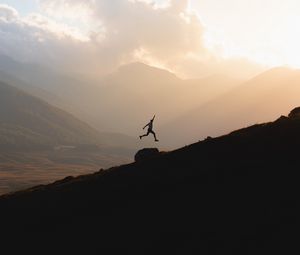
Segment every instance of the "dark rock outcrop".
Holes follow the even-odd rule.
[[[296,107],[298,108],[293,109],[288,116],[290,118],[300,118],[300,107]]]
[[[135,155],[135,161],[138,162],[139,162],[155,158],[156,157],[161,154],[157,148],[145,148],[143,149],[138,151]]]

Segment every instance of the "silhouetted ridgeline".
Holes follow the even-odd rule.
[[[99,250],[108,249],[125,253],[152,254],[160,253],[172,254],[292,254],[298,245],[299,215],[298,209],[299,193],[299,178],[300,118],[297,109],[288,117],[282,117],[273,122],[242,129],[225,136],[196,143],[178,150],[160,155],[151,160],[147,160],[76,178],[71,177],[55,183],[4,196],[0,198],[1,226],[2,230],[44,232],[44,237],[50,237],[54,233],[69,236],[74,233],[83,240],[92,236],[97,237]]]

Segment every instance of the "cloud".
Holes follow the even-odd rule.
[[[183,58],[192,53],[200,55],[205,51],[202,38],[203,32],[203,28],[196,14],[187,10],[188,1],[184,0],[161,1],[159,2],[150,1],[124,0],[112,1],[106,0],[98,1],[62,0],[64,1],[50,0],[42,0],[41,3],[46,13],[52,13],[56,9],[56,16],[61,10],[61,14],[67,12],[76,14],[78,9],[84,9],[83,13],[88,13],[88,21],[98,25],[95,27],[91,26],[90,37],[90,43],[96,50],[95,55],[99,60],[99,69],[111,69],[123,63],[138,60],[158,63],[162,66],[167,66],[174,61]],[[136,54],[143,52],[147,54]]]
[[[109,72],[120,65],[135,61],[139,61],[164,67],[178,72],[183,75],[196,76],[197,73],[212,70],[218,61],[204,45],[203,40],[204,29],[196,13],[188,8],[189,0],[167,0],[163,1],[141,0],[61,0],[40,0],[41,12],[21,17],[16,10],[6,5],[0,5],[0,53],[4,53],[18,59],[51,64],[56,67],[69,71],[84,73],[100,74]],[[191,68],[187,63],[194,63],[197,67]]]
[[[80,59],[84,59],[82,52],[86,51],[88,39],[77,30],[65,24],[61,24],[38,13],[33,13],[25,17],[21,17],[16,10],[11,7],[4,5],[0,5],[0,54],[4,54],[12,57],[18,60],[23,61],[40,63],[63,68],[68,66],[75,62],[80,63]]]
[[[4,4],[0,4],[0,17],[2,21],[6,21],[7,22],[17,19],[19,15],[17,11],[13,8],[9,6]]]

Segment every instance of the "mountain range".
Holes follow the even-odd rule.
[[[105,132],[110,131],[135,136],[140,132],[139,128],[156,113],[158,117],[158,127],[166,124],[175,118],[213,99],[238,85],[242,81],[222,75],[217,75],[201,78],[203,79],[184,80],[165,70],[153,67],[140,63],[133,63],[121,67],[113,73],[92,81],[82,77],[68,75],[49,68],[26,63],[22,63],[0,55],[0,71],[10,76],[10,84],[11,84],[41,98],[51,104],[67,111],[99,130]]]
[[[234,129],[244,127],[275,118],[278,114],[287,114],[288,110],[299,105],[300,79],[299,70],[282,67],[274,68],[258,75],[246,81],[239,80],[221,75],[215,75],[192,80],[184,80],[179,78],[171,72],[139,63],[134,63],[123,66],[111,74],[92,81],[86,80],[76,77],[71,78],[67,75],[53,70],[48,72],[46,67],[39,67],[43,71],[38,71],[39,75],[34,76],[34,65],[30,63],[28,68],[25,64],[10,59],[9,65],[1,64],[2,72],[9,73],[18,80],[14,82],[18,88],[24,89],[29,93],[39,97],[51,104],[70,112],[96,129],[105,132],[117,132],[137,137],[143,132],[141,128],[156,114],[155,129],[161,138],[160,143],[162,147],[167,149],[185,145],[208,136],[217,136],[225,134]],[[145,138],[150,144],[151,138]]]
[[[215,138],[210,138],[170,152],[163,152],[156,157],[78,177],[69,177],[49,185],[43,185],[12,194],[5,195],[0,198],[1,223],[2,231],[25,233],[29,231],[32,235],[43,232],[44,241],[51,238],[52,247],[58,247],[58,241],[52,236],[61,236],[72,239],[77,237],[80,242],[68,248],[70,252],[80,247],[86,250],[93,248],[100,252],[139,254],[152,254],[157,252],[167,254],[293,254],[298,248],[297,234],[299,225],[298,196],[298,172],[300,165],[298,158],[298,149],[300,145],[300,108],[292,110],[288,117],[282,116],[273,122],[259,124],[235,131],[227,135]],[[97,242],[91,242],[89,247],[85,244],[95,238]]]

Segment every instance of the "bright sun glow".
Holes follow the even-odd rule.
[[[295,67],[300,67],[300,35],[298,32],[300,25],[300,18],[299,14],[300,6],[300,2],[293,0],[280,1],[274,0],[254,0],[250,1],[242,0],[228,0],[224,1],[212,0],[208,1],[204,0],[191,0],[191,5],[198,13],[206,27],[205,34],[205,44],[216,53],[228,58],[233,57],[245,57],[251,60],[267,66],[288,65]]]
[[[265,35],[252,39],[252,45],[247,46],[240,44],[236,44],[223,32],[219,31],[215,28],[207,28],[205,35],[205,40],[206,46],[219,55],[221,55],[226,58],[239,57],[245,57],[251,60],[267,66],[289,65],[293,67],[300,68],[300,35],[297,31],[297,28],[300,27],[300,16],[294,16],[292,17],[287,17],[280,26],[270,27],[269,31]]]

